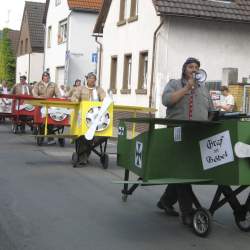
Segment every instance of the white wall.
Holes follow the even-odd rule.
[[[151,66],[153,43],[153,36],[155,31],[160,23],[160,18],[156,16],[156,12],[152,2],[152,0],[138,0],[138,21],[133,22],[119,27],[117,25],[119,18],[120,0],[113,0],[105,24],[103,35],[103,63],[101,77],[101,84],[104,89],[108,90],[110,86],[110,72],[111,56],[118,56],[117,70],[117,94],[113,96],[116,104],[145,106],[148,107],[149,101],[149,93],[151,73]],[[139,53],[144,50],[148,51],[149,69],[147,87],[147,95],[139,95],[135,93],[138,83]],[[132,53],[132,79],[131,94],[120,94],[120,90],[122,89],[123,77],[124,54]],[[128,1],[128,7],[130,10],[130,1]]]
[[[21,75],[25,75],[27,77],[27,81],[31,82],[35,81],[39,81],[41,78],[41,77],[43,70],[43,53],[31,53],[33,54],[28,54],[17,57],[16,68],[16,80],[17,84],[21,80],[19,79]]]
[[[92,63],[92,53],[97,53],[97,43],[92,35],[94,26],[98,15],[97,13],[91,13],[73,12],[70,19],[70,33],[69,48],[70,54],[69,77],[69,82],[72,83],[78,78],[83,80],[86,74],[90,72],[95,72],[97,67],[97,63]]]
[[[70,14],[70,9],[69,11],[67,0],[62,0],[60,5],[56,6],[55,5],[55,1],[50,1],[47,18],[46,27],[45,49],[45,58],[44,67],[45,71],[48,67],[50,70],[51,80],[55,82],[56,76],[56,67],[64,66],[65,64],[66,42],[64,43],[58,44],[58,34],[59,22],[65,19],[67,19],[69,14]],[[51,47],[49,48],[47,47],[47,43],[48,27],[52,25],[51,40]]]
[[[44,54],[42,53],[32,53],[30,56],[30,82],[39,81],[41,80],[41,78],[43,71],[43,66]]]
[[[158,93],[156,90],[156,100],[159,100],[164,85],[172,78],[180,78],[182,65],[188,56],[197,57],[201,62],[201,67],[207,71],[208,75],[208,81],[222,80],[222,68],[232,67],[239,69],[239,82],[244,76],[247,77],[250,75],[250,70],[248,60],[250,56],[250,34],[249,25],[236,23],[207,21],[197,19],[172,17],[167,19],[163,27],[160,32],[158,44],[156,77]],[[161,108],[161,114],[165,116],[165,109]]]
[[[27,76],[28,79],[29,69],[29,55],[27,54],[25,55],[24,55],[17,57],[16,64],[16,83],[19,83],[20,81],[20,76],[23,75]]]

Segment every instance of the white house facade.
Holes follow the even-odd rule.
[[[249,66],[247,62],[250,55],[250,35],[249,24],[244,23],[206,20],[184,17],[163,17],[163,25],[158,34],[157,44],[156,61],[154,81],[155,82],[152,105],[158,109],[158,116],[165,117],[165,108],[161,103],[161,96],[166,83],[171,79],[177,79],[181,77],[182,66],[185,60],[189,57],[197,57],[201,62],[201,66],[207,73],[207,82],[222,82],[223,76],[223,68],[238,68],[238,80],[241,81],[243,77],[249,78],[250,74]]]
[[[250,7],[250,3],[244,2],[235,3],[235,1],[204,1],[200,2],[186,1],[184,5],[177,1],[161,0],[104,0],[104,5],[110,5],[102,9],[94,31],[103,33],[103,47],[102,84],[107,89],[117,86],[116,90],[115,101],[119,104],[127,104],[153,107],[158,109],[157,117],[165,117],[165,108],[161,103],[161,98],[164,87],[171,78],[180,78],[183,63],[189,57],[197,57],[201,62],[201,67],[207,71],[208,77],[207,82],[222,82],[222,68],[238,68],[239,78],[249,77],[250,71],[247,63],[250,53],[250,33],[249,28],[250,16],[243,13]],[[147,91],[137,91],[140,72],[140,54],[144,51],[148,51],[148,65],[147,84],[143,86]],[[123,91],[124,87],[124,75],[127,71],[126,55],[132,55],[132,66],[131,81],[127,91]],[[129,10],[135,1],[137,5],[137,20],[130,22]],[[154,74],[151,80],[152,58],[154,35],[155,34]],[[120,20],[123,6],[125,4],[125,23]],[[116,81],[112,72],[113,65],[116,65]]]
[[[52,0],[46,2],[47,8],[46,17],[45,15],[46,23],[45,56],[44,59],[44,70],[50,71],[51,79],[59,84],[65,84],[72,85],[77,78],[83,80],[85,75],[89,72],[96,72],[97,66],[96,54],[97,52],[97,45],[92,35],[92,31],[98,15],[99,6],[88,6],[88,1]]]
[[[149,103],[149,99],[151,75],[154,33],[159,25],[160,23],[160,17],[157,16],[155,8],[151,0],[140,0],[134,1],[132,0],[124,1],[124,6],[121,6],[121,0],[113,0],[110,4],[110,9],[109,9],[103,30],[103,38],[102,42],[103,46],[101,79],[101,86],[106,90],[112,90],[115,103],[118,103],[122,105],[135,105],[148,107]],[[121,17],[121,7],[124,11],[123,17]],[[134,5],[136,9],[133,11]]]

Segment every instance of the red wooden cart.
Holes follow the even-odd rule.
[[[7,108],[9,108],[7,115],[11,117],[12,123],[12,132],[16,134],[19,130],[22,133],[26,132],[25,131],[25,125],[28,125],[33,131],[33,123],[35,111],[35,107],[33,105],[29,104],[25,104],[25,100],[35,99],[37,99],[33,97],[28,95],[20,95],[6,94],[2,94],[1,93],[0,98],[10,100],[12,100],[11,105]]]
[[[65,144],[65,138],[59,136],[64,133],[64,130],[65,126],[70,126],[70,112],[68,109],[56,107],[51,107],[47,106],[41,107],[37,106],[35,107],[34,120],[34,129],[36,136],[37,134],[36,139],[37,145],[41,146],[43,144],[44,140],[45,137],[49,137],[49,135],[53,135],[50,137],[58,137],[58,141],[59,145],[63,147]],[[60,102],[64,102],[65,100],[66,99],[55,98],[46,99],[49,101],[53,101],[55,100]]]

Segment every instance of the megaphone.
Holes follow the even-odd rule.
[[[205,70],[201,69],[198,70],[198,71],[193,74],[193,78],[199,83],[201,83],[205,82],[207,78],[207,74]]]

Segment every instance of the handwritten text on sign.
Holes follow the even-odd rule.
[[[220,133],[211,137],[204,139],[200,141],[200,147],[203,166],[204,170],[210,169],[220,165],[234,161],[234,157],[231,142],[229,131],[225,131],[225,132]]]

